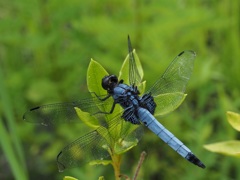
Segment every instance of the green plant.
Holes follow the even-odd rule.
[[[130,123],[123,121],[115,126],[110,125],[111,120],[122,111],[121,107],[117,105],[114,109],[113,113],[105,116],[105,120],[109,127],[102,126],[100,121],[94,116],[91,116],[89,113],[85,112],[78,108],[75,109],[80,119],[88,126],[99,131],[98,131],[106,141],[107,144],[102,147],[110,154],[111,160],[100,159],[89,162],[92,165],[100,164],[105,165],[111,164],[113,166],[115,177],[115,179],[119,179],[121,173],[120,168],[122,157],[122,155],[128,151],[132,148],[138,144],[138,138],[132,138],[133,134],[138,126],[130,124]],[[101,86],[101,79],[108,74],[107,72],[100,64],[93,60],[92,59],[88,67],[87,76],[87,82],[89,91],[97,94],[98,95],[102,95],[107,93]],[[128,56],[127,56],[120,71],[119,76],[121,78],[128,79]],[[100,111],[106,112],[110,110],[113,100],[110,99],[110,103],[106,103],[108,106],[99,106]],[[141,76],[143,76],[143,72],[140,63],[137,63],[137,67],[141,73]],[[139,86],[143,89],[145,86],[145,81]],[[125,132],[124,134],[125,138],[121,137],[123,128]],[[136,62],[139,62],[138,57]],[[134,57],[137,57],[136,53]]]
[[[26,167],[25,159],[20,139],[16,131],[16,125],[15,120],[13,114],[13,107],[11,103],[10,97],[8,95],[3,79],[2,70],[0,66],[0,98],[3,104],[4,104],[3,109],[3,114],[5,118],[6,119],[2,118],[2,114],[0,112],[0,144],[2,148],[4,154],[9,163],[13,176],[16,179],[20,179],[24,180],[28,178]]]
[[[240,157],[240,141],[238,140],[231,140],[227,141],[220,142],[204,145],[204,148],[208,150],[213,152],[222,154],[232,156]],[[236,130],[240,132],[240,114],[229,111],[225,114],[227,114],[227,119],[230,125]]]
[[[97,148],[99,153],[103,151],[107,152],[110,158],[106,160],[104,156],[96,157],[94,153],[89,155],[95,157],[95,160],[88,162],[92,165],[100,164],[105,165],[111,164],[113,166],[115,177],[115,179],[119,179],[121,174],[120,169],[123,154],[131,149],[138,144],[139,138],[138,125],[134,125],[130,123],[123,120],[117,122],[114,122],[116,116],[122,113],[123,110],[118,104],[114,109],[113,113],[104,115],[104,123],[96,117],[87,112],[85,112],[79,108],[75,108],[76,111],[80,120],[84,122],[87,126],[95,130],[96,134],[101,136],[100,141],[104,140],[103,144],[93,144],[94,147],[89,147],[93,149]],[[106,94],[106,92],[101,86],[102,77],[103,77],[109,74],[107,72],[100,64],[93,60],[92,59],[88,67],[87,76],[87,80],[88,88],[94,97],[101,95]],[[162,103],[156,110],[156,115],[162,115],[172,111],[178,107],[182,103],[186,96],[185,93],[175,92],[173,93],[168,93],[162,94],[156,97],[156,103],[160,98]],[[120,70],[119,76],[119,80],[123,79],[126,84],[129,84],[128,80],[129,68],[129,56],[127,56]],[[79,156],[86,153],[84,153],[85,144],[89,143],[91,140],[86,141],[82,140],[79,148],[78,144],[75,146],[70,148],[79,153]],[[109,112],[113,103],[113,99],[109,98],[110,102],[101,104],[101,105],[96,104],[101,112]],[[141,64],[137,55],[135,51],[133,53],[136,61],[136,65],[138,70],[140,74],[141,80],[143,77],[143,72]],[[145,81],[139,82],[138,87],[141,93],[143,93],[145,88]],[[174,97],[178,97],[178,100],[172,103],[171,99],[177,99]],[[111,125],[113,121],[115,125]],[[136,178],[137,175],[133,176]],[[78,163],[73,166],[77,165]]]

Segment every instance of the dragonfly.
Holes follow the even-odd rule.
[[[186,87],[192,73],[196,55],[194,51],[188,50],[182,52],[176,56],[165,71],[147,91],[141,94],[139,91],[142,79],[134,53],[129,36],[128,37],[128,78],[125,83],[123,79],[118,79],[117,75],[108,74],[102,78],[102,88],[106,91],[106,95],[102,96],[92,92],[92,97],[72,102],[49,104],[35,107],[30,109],[23,115],[23,119],[28,122],[45,125],[54,125],[60,123],[83,122],[78,119],[88,118],[83,113],[79,115],[76,110],[77,107],[83,112],[87,112],[91,117],[95,117],[99,123],[94,130],[90,131],[66,146],[57,156],[57,162],[59,171],[79,166],[93,160],[102,160],[111,158],[110,147],[113,147],[112,142],[119,142],[120,138],[122,143],[125,142],[125,148],[131,147],[134,143],[127,145],[127,142],[138,142],[143,134],[142,129],[145,126],[156,135],[181,156],[190,162],[202,168],[206,168],[202,161],[195,156],[189,148],[185,145],[159,122],[155,116],[158,108],[163,109],[167,106],[173,106],[174,103],[180,102],[183,98]],[[113,116],[116,106],[121,107],[121,111]],[[121,132],[116,135],[116,131]],[[86,124],[88,120],[84,120]]]

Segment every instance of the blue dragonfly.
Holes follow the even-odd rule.
[[[154,115],[161,115],[161,110],[166,109],[166,105],[170,107],[182,102],[185,96],[184,94],[186,86],[190,78],[193,69],[194,61],[196,54],[192,51],[183,51],[173,60],[161,77],[157,79],[153,86],[143,94],[140,93],[140,89],[143,90],[142,75],[138,67],[139,63],[134,55],[129,36],[128,39],[128,48],[129,52],[128,59],[128,78],[124,83],[124,79],[118,79],[116,75],[107,75],[102,78],[102,87],[107,93],[107,95],[101,96],[93,92],[91,98],[83,99],[78,101],[66,103],[60,103],[44,105],[33,108],[28,111],[23,115],[23,119],[29,122],[48,126],[60,123],[83,122],[92,126],[94,130],[82,136],[65,147],[57,156],[57,162],[59,171],[79,166],[87,162],[110,159],[113,153],[120,153],[125,151],[136,145],[142,136],[142,125],[144,125],[160,138],[181,156],[190,162],[202,168],[206,167],[191,151],[188,147],[187,147],[157,120]],[[115,148],[117,145],[122,147]],[[99,122],[94,125],[95,121]]]

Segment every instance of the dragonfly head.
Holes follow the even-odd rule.
[[[103,89],[108,90],[106,91],[111,92],[114,88],[115,87],[118,85],[118,79],[116,75],[108,75],[104,77],[103,77],[102,81],[102,85]]]

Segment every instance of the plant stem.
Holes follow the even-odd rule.
[[[142,164],[145,158],[146,154],[146,153],[144,150],[141,154],[138,164],[136,171],[134,175],[133,180],[136,180],[137,177]]]
[[[120,180],[120,171],[121,159],[121,155],[115,154],[113,154],[112,157],[112,165],[114,169],[115,179],[116,180]]]

